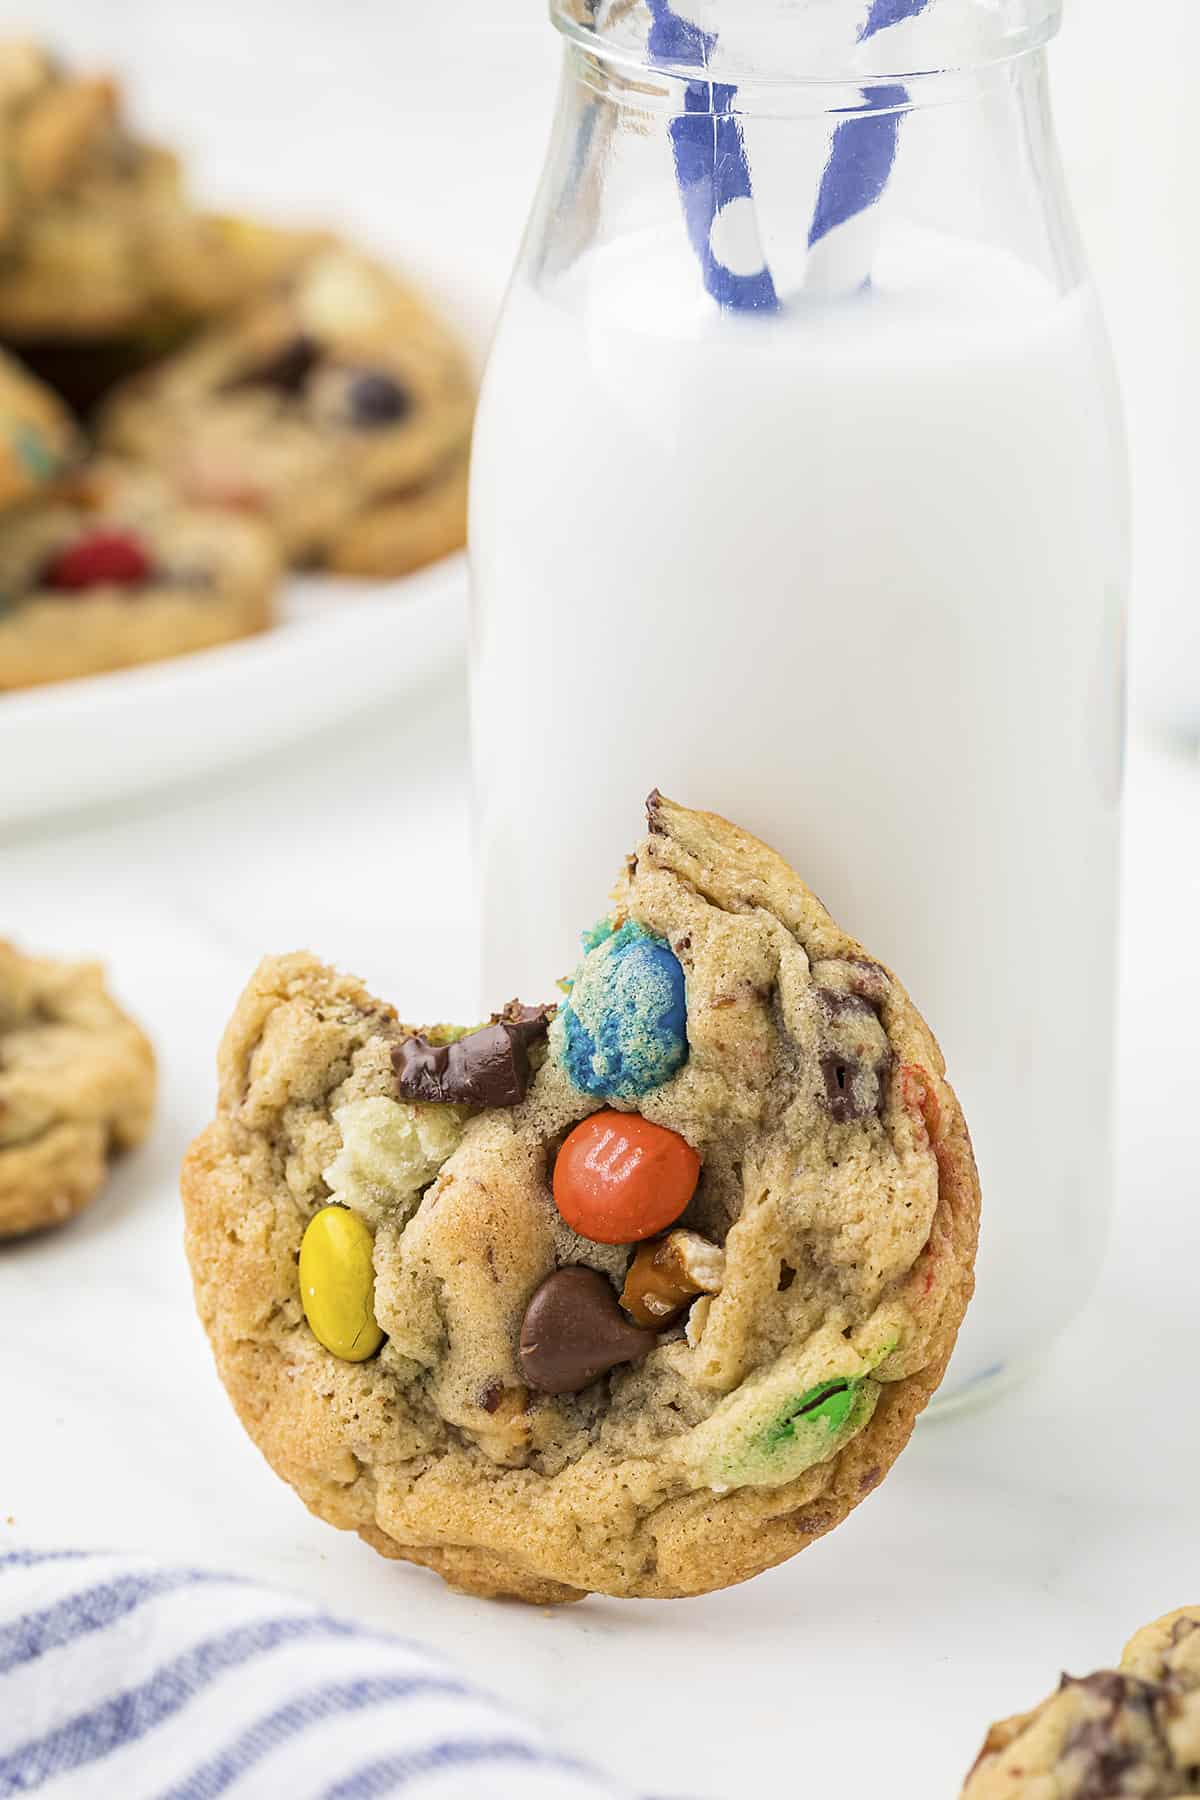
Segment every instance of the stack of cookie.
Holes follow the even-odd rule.
[[[187,197],[176,157],[130,130],[111,79],[76,77],[34,44],[0,43],[0,381],[0,691],[162,658],[246,634],[270,623],[280,567],[286,564],[377,576],[402,575],[460,546],[465,539],[466,469],[474,399],[469,359],[432,309],[395,274],[326,233],[304,232],[196,210]]]

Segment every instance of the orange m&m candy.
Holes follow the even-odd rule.
[[[553,1196],[559,1213],[578,1234],[595,1242],[622,1243],[646,1239],[664,1230],[684,1212],[695,1190],[700,1172],[700,1157],[679,1134],[636,1115],[604,1110],[589,1117],[573,1129],[562,1145],[553,1172]]]

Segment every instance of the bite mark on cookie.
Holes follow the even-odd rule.
[[[462,1579],[457,1547],[470,1542],[480,1591],[543,1592],[547,1583],[619,1593],[694,1593],[769,1566],[836,1522],[881,1480],[943,1368],[969,1289],[978,1196],[964,1130],[932,1040],[895,981],[842,934],[786,866],[734,827],[654,798],[655,830],[627,862],[608,917],[585,934],[583,959],[522,1084],[510,1079],[524,1041],[512,1007],[472,1033],[441,1036],[396,1024],[346,980],[306,962],[283,987],[299,996],[270,1109],[212,1129],[236,1168],[270,1168],[286,1171],[287,1206],[275,1213],[281,1246],[329,1196],[349,1203],[373,1228],[374,1302],[384,1341],[371,1362],[319,1365],[339,1436],[374,1474],[370,1514],[316,1498],[300,1452],[309,1364],[304,1334],[274,1326],[258,1339],[223,1323],[247,1278],[235,1252],[218,1287],[204,1258],[214,1183],[199,1170],[187,1183],[196,1280],[227,1380],[272,1461],[327,1516]],[[693,1165],[678,1191],[637,1186],[638,1161],[618,1144],[660,1146]],[[856,1104],[840,1119],[832,1112],[822,1059],[839,1056]],[[599,1157],[583,1191],[563,1173],[579,1132]],[[508,1075],[490,1091],[471,1072],[477,1052],[499,1053]],[[430,1156],[416,1127],[424,1115],[446,1115]],[[362,1420],[383,1411],[392,1424],[364,1442]],[[285,1383],[271,1378],[279,1356],[300,1372]],[[274,1395],[266,1413],[249,1398],[265,1381]]]

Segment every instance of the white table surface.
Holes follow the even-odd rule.
[[[341,1610],[425,1638],[639,1792],[732,1800],[775,1793],[950,1800],[989,1720],[1038,1698],[1067,1666],[1079,1673],[1113,1656],[1133,1626],[1200,1593],[1200,1439],[1194,1398],[1200,1256],[1200,956],[1200,766],[1142,742],[1132,755],[1126,854],[1118,1219],[1101,1292],[1034,1380],[982,1411],[925,1426],[886,1484],[832,1537],[750,1586],[690,1603],[592,1601],[554,1613],[473,1602],[313,1521],[245,1439],[219,1387],[189,1299],[175,1178],[184,1145],[211,1110],[213,1049],[237,991],[262,951],[307,945],[354,970],[412,1014],[451,1014],[472,1002],[472,948],[464,710],[459,669],[433,689],[212,784],[0,839],[0,928],[50,952],[103,952],[122,998],[148,1023],[162,1054],[163,1102],[152,1142],[122,1165],[102,1201],[70,1229],[0,1254],[0,1538],[137,1547],[238,1568],[312,1594]],[[150,110],[190,121],[211,188],[292,203],[308,190],[390,242],[423,245],[434,265],[450,266],[459,235],[473,232],[482,282],[497,293],[544,136],[553,49],[530,14],[447,0],[409,57],[396,37],[399,0],[343,7],[345,40],[329,43],[331,9],[308,0],[289,8],[286,56],[262,4],[165,5],[158,0],[38,0],[37,21],[83,51],[116,53],[139,70]],[[499,151],[437,195],[422,186],[414,150],[454,95],[485,113]],[[305,122],[293,157],[247,164],[255,143]],[[230,123],[226,133],[202,129],[212,103]]]

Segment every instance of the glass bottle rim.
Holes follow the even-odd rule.
[[[767,11],[775,10],[775,21],[766,38],[769,60],[746,54],[747,32],[738,30],[739,51],[717,56],[706,67],[650,53],[647,40],[649,16],[644,0],[548,0],[552,24],[570,42],[613,71],[695,83],[698,79],[762,89],[810,88],[851,84],[919,83],[940,77],[982,71],[1040,50],[1056,35],[1062,20],[1062,0],[926,0],[918,15],[877,36],[833,45],[795,29],[790,38],[787,11],[804,0],[763,0]],[[722,5],[746,6],[746,0],[671,0],[673,12],[704,30],[710,30]],[[953,24],[975,26],[954,36]],[[823,0],[826,5],[848,6],[848,0]],[[947,27],[946,16],[957,9],[958,18]]]

